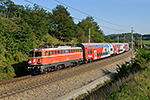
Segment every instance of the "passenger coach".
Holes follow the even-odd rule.
[[[94,60],[107,57],[112,55],[113,53],[113,45],[109,43],[80,43],[75,45],[79,46],[77,47],[82,47],[83,51],[83,58],[85,63],[90,62],[93,60]]]

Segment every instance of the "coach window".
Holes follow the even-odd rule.
[[[63,53],[62,49],[61,51],[61,55]]]
[[[64,52],[62,53],[65,53],[65,49]]]
[[[112,48],[109,50],[112,51]]]
[[[92,54],[92,50],[90,50],[90,54]]]
[[[57,54],[57,51],[55,49],[55,54]]]
[[[46,50],[45,55],[48,56],[48,52]],[[36,57],[36,56],[35,55],[35,57]]]
[[[89,55],[89,50],[88,53]]]
[[[70,54],[70,50],[68,50],[69,52]]]
[[[59,49],[58,51],[58,55],[60,53]]]
[[[68,53],[68,50],[66,50],[66,53]]]
[[[49,57],[50,55],[50,50],[49,52]]]

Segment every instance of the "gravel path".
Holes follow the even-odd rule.
[[[74,90],[78,89],[95,80],[111,72],[115,72],[117,67],[116,64],[122,64],[122,63],[130,61],[130,58],[132,57],[128,57],[124,59],[116,62],[112,64],[92,70],[88,71],[85,72],[68,78],[63,78],[65,79],[60,80],[47,84],[37,87],[30,89],[20,93],[15,94],[5,98],[2,99],[4,100],[52,100],[59,99],[59,97],[60,97],[68,93],[69,93]],[[59,76],[61,76],[63,72],[64,73],[69,73],[69,69],[62,71],[58,71],[54,73],[58,73],[58,77]],[[45,75],[46,78],[50,78],[50,76],[53,77],[53,75],[57,75],[57,74],[50,73],[50,74]],[[33,81],[31,80],[33,79],[29,80],[27,81]],[[39,81],[41,80],[43,79],[39,79]],[[82,65],[85,66],[87,65]],[[76,69],[77,67],[74,68]],[[77,70],[73,70],[75,71]]]

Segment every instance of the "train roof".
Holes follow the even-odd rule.
[[[29,50],[31,51],[38,50],[53,50],[66,49],[81,49],[81,47],[77,47],[73,46],[74,47],[70,46],[59,46],[55,47],[40,47],[33,49]]]
[[[75,45],[78,45],[76,46],[81,45],[106,45],[111,43],[79,43]]]

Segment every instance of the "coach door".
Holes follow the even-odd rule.
[[[94,59],[97,59],[97,52],[98,51],[94,50]]]

